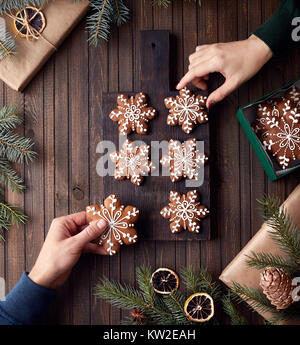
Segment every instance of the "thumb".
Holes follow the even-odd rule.
[[[213,105],[216,103],[221,101],[231,93],[238,87],[238,84],[232,80],[231,79],[227,79],[224,84],[220,86],[220,87],[210,94],[207,100],[206,105],[208,109]]]
[[[73,237],[75,238],[77,242],[80,247],[83,247],[88,243],[96,239],[105,231],[107,226],[107,222],[103,219],[100,219],[100,220],[92,222],[83,230],[78,234]]]

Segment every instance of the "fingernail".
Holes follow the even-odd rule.
[[[179,89],[179,85],[181,84],[177,84],[176,87],[176,89]]]
[[[211,109],[216,103],[217,102],[211,101],[208,105],[208,109]]]
[[[97,227],[101,229],[103,229],[106,225],[107,224],[105,220],[101,219],[97,222]]]

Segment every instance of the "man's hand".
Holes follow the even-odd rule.
[[[253,35],[247,39],[242,41],[222,43],[198,46],[193,54],[189,58],[189,70],[177,85],[177,89],[181,89],[191,82],[197,87],[203,90],[207,90],[207,84],[206,82],[209,78],[209,74],[215,72],[219,72],[224,76],[226,80],[223,85],[209,95],[206,105],[209,109],[213,104],[222,100],[241,85],[255,75],[272,56],[270,48],[260,39]]]
[[[64,284],[70,274],[73,267],[79,259],[82,253],[90,253],[104,255],[108,254],[100,245],[91,242],[96,239],[105,231],[107,224],[104,220],[100,220],[87,225],[86,212],[81,212],[54,219],[50,227],[47,237],[36,262],[28,277],[39,285],[54,289]]]

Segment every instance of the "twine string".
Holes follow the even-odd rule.
[[[25,7],[18,14],[21,16],[17,16],[11,13],[7,14],[8,16],[21,25],[21,27],[19,30],[21,33],[25,28],[26,34],[24,34],[27,40],[31,38],[37,39],[41,38],[47,42],[55,51],[58,48],[49,41],[36,29],[30,24],[33,19],[40,13],[40,9],[37,10],[32,17],[29,17]]]

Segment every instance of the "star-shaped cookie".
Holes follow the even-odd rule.
[[[197,143],[195,138],[192,138],[182,143],[177,140],[170,140],[168,146],[169,150],[168,154],[163,156],[160,162],[164,167],[168,167],[170,172],[170,178],[172,182],[176,182],[182,180],[180,179],[185,178],[197,180],[199,173],[199,168],[203,166],[208,159],[206,155],[197,150]]]
[[[133,184],[140,186],[143,180],[143,176],[150,172],[154,170],[154,164],[149,160],[150,150],[150,145],[144,145],[136,146],[134,143],[127,139],[123,144],[121,150],[111,153],[110,156],[111,159],[116,165],[114,176],[116,180],[130,179]]]
[[[148,129],[148,122],[155,117],[156,113],[155,109],[147,106],[147,97],[145,93],[141,92],[134,97],[133,96],[129,97],[125,94],[118,95],[117,100],[117,107],[109,115],[110,119],[119,124],[119,131],[123,136],[132,132],[136,132],[139,134],[146,134]]]
[[[123,243],[127,245],[136,243],[138,239],[137,233],[134,224],[138,221],[139,211],[135,206],[123,206],[121,200],[115,195],[111,193],[104,201],[103,205],[91,205],[86,207],[86,212],[88,221],[91,222],[103,219],[107,222],[107,228],[103,234],[95,241],[100,245],[102,245],[109,255],[113,255],[117,253]]]
[[[188,229],[188,231],[195,233],[199,233],[200,229],[200,219],[204,218],[210,213],[206,206],[200,205],[198,192],[195,190],[189,192],[186,194],[181,194],[175,191],[171,191],[169,199],[170,200],[169,205],[163,208],[160,213],[165,219],[169,219],[170,223],[170,229],[172,233],[179,233],[184,229]]]
[[[197,123],[202,124],[208,122],[208,114],[205,106],[207,98],[206,96],[200,95],[196,96],[186,87],[179,91],[179,95],[176,96],[176,98],[172,97],[167,97],[164,101],[165,105],[169,110],[169,114],[167,118],[167,124],[173,126],[178,125],[182,126],[183,131],[188,134],[192,131]]]

